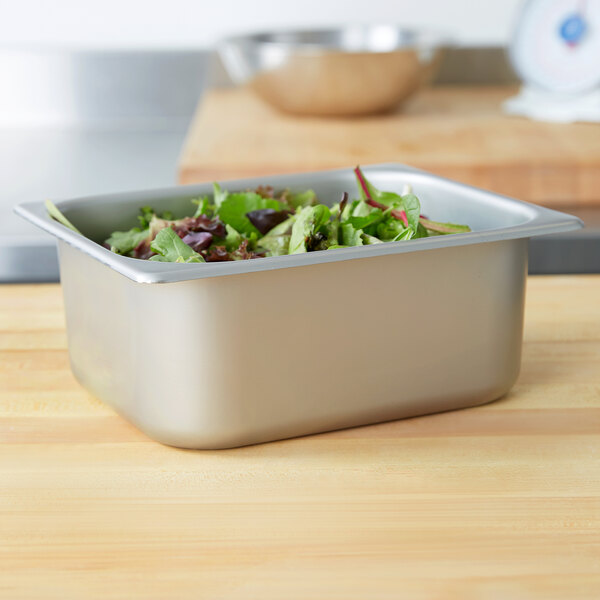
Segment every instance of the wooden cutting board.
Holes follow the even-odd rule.
[[[469,409],[244,448],[219,451],[184,451],[154,443],[87,393],[72,376],[67,355],[62,296],[59,285],[0,286],[0,599],[31,600],[297,599],[592,600],[600,598],[600,276],[529,277],[526,304],[522,372],[513,390],[500,401]]]
[[[391,114],[357,118],[325,119],[285,115],[267,106],[246,89],[220,89],[207,92],[197,110],[180,159],[179,176],[180,183],[187,183],[370,164],[384,162],[406,163],[457,180],[525,200],[548,205],[585,204],[600,204],[600,124],[549,124],[503,115],[500,104],[517,90],[505,87],[439,87],[424,90],[401,110]]]

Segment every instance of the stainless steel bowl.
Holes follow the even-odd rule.
[[[233,37],[223,40],[218,47],[219,53],[230,76],[235,83],[247,85],[267,102],[284,111],[296,114],[329,116],[358,115],[385,111],[395,107],[416,91],[421,85],[432,77],[438,64],[440,39],[430,35],[387,25],[364,25],[337,29],[257,34]]]

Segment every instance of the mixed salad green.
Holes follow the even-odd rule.
[[[287,190],[277,192],[270,186],[239,192],[227,192],[215,183],[212,198],[206,196],[191,200],[197,206],[193,215],[178,219],[168,212],[157,214],[151,207],[143,207],[138,217],[139,225],[127,231],[115,231],[105,242],[105,246],[117,254],[154,261],[184,263],[229,261],[343,248],[471,231],[467,225],[435,222],[422,215],[419,199],[408,188],[399,193],[378,190],[366,178],[359,166],[355,171],[359,197],[351,201],[346,191],[339,202],[330,207],[320,203],[313,191],[292,192]],[[54,206],[49,205],[50,215],[67,226],[72,226]]]

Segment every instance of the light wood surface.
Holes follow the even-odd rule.
[[[80,388],[69,371],[60,287],[56,285],[0,286],[0,599],[249,599],[396,599],[575,600],[600,598],[600,276],[534,277],[528,281],[522,374],[510,395],[493,404],[465,410],[227,451],[183,451],[153,443]]]
[[[600,124],[556,124],[540,123],[501,114],[501,102],[517,91],[513,88],[464,87],[433,87],[417,95],[403,110],[390,114],[359,118],[323,118],[295,117],[277,112],[243,89],[212,90],[206,93],[193,122],[180,161],[179,180],[185,183],[294,172],[386,162],[402,162],[457,180],[525,200],[549,205],[582,204],[600,204]]]

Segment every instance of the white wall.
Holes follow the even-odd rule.
[[[447,32],[459,43],[466,45],[497,45],[507,43],[521,0],[296,0],[292,2],[282,0],[0,0],[0,44],[32,44],[59,47],[93,48],[206,47],[221,36],[232,32],[279,27],[324,26],[338,23],[389,22]]]

